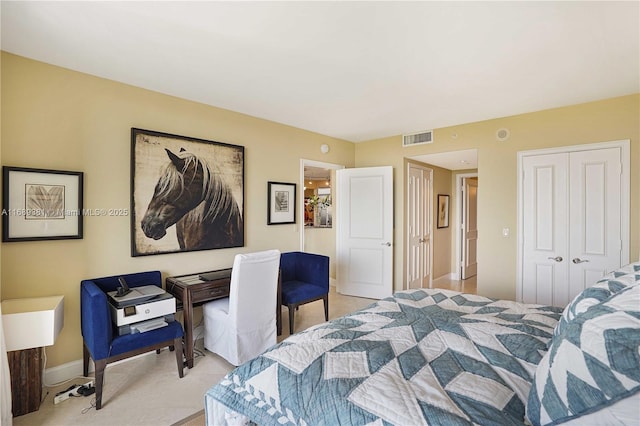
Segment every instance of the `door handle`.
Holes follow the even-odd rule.
[[[589,262],[589,260],[582,260],[580,258],[576,258],[572,259],[572,261],[574,264],[584,263],[585,262]]]
[[[420,240],[419,238],[419,243],[424,243],[426,240],[422,238]]]
[[[560,256],[555,256],[557,257],[549,257],[547,258],[553,260],[557,262],[562,262],[563,260],[564,259]],[[574,260],[575,262],[575,259]]]
[[[381,245],[391,246],[391,243],[389,242],[385,242],[381,243]]]

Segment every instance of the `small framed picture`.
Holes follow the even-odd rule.
[[[268,182],[268,212],[267,225],[282,224],[294,224],[296,221],[296,184],[292,183],[272,182]]]
[[[78,172],[3,166],[3,200],[2,219],[3,227],[2,242],[72,239],[83,239],[83,172]]]
[[[445,228],[449,227],[449,195],[438,194],[438,200],[437,207],[438,205],[437,218],[437,228]]]

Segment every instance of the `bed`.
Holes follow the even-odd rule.
[[[636,269],[631,265],[604,279],[565,308],[525,304],[439,289],[401,291],[358,311],[316,326],[291,336],[254,359],[233,370],[204,394],[207,425],[257,424],[262,425],[319,425],[524,424],[550,424],[586,418],[591,415],[617,415],[638,420],[638,392],[640,388],[638,344],[640,309],[639,263]],[[613,341],[613,352],[623,355],[621,363],[601,360],[611,348],[609,336],[593,350],[583,341],[584,361],[579,361],[580,343],[575,344],[576,336],[589,331],[589,323],[612,312],[622,312],[612,325],[610,318],[607,326],[617,330],[629,328],[622,353]],[[615,392],[607,390],[606,380],[617,380]],[[615,373],[604,374],[608,366]],[[605,410],[593,410],[594,403]]]

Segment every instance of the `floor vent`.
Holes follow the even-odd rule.
[[[403,147],[421,144],[426,144],[433,143],[433,131],[426,131],[410,134],[403,134]]]

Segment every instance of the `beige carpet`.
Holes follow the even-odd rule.
[[[205,416],[204,409],[170,426],[204,426],[206,422],[205,421]]]
[[[204,393],[234,367],[217,355],[204,350],[202,340],[198,340],[197,346],[203,356],[196,356],[194,369],[185,369],[185,377],[181,379],[177,375],[174,353],[164,349],[158,356],[153,352],[140,357],[109,365],[106,369],[102,410],[95,411],[95,397],[71,398],[59,404],[53,404],[53,398],[56,393],[67,388],[73,383],[85,383],[80,379],[46,389],[39,411],[14,418],[13,426],[114,426],[151,426],[172,425],[205,426],[204,407]],[[330,292],[330,318],[335,318],[370,304],[372,300],[340,295],[333,288]],[[324,321],[323,303],[315,302],[300,307],[296,314],[295,328],[299,331]],[[278,342],[288,336],[288,311],[283,307],[283,335],[278,337]]]

